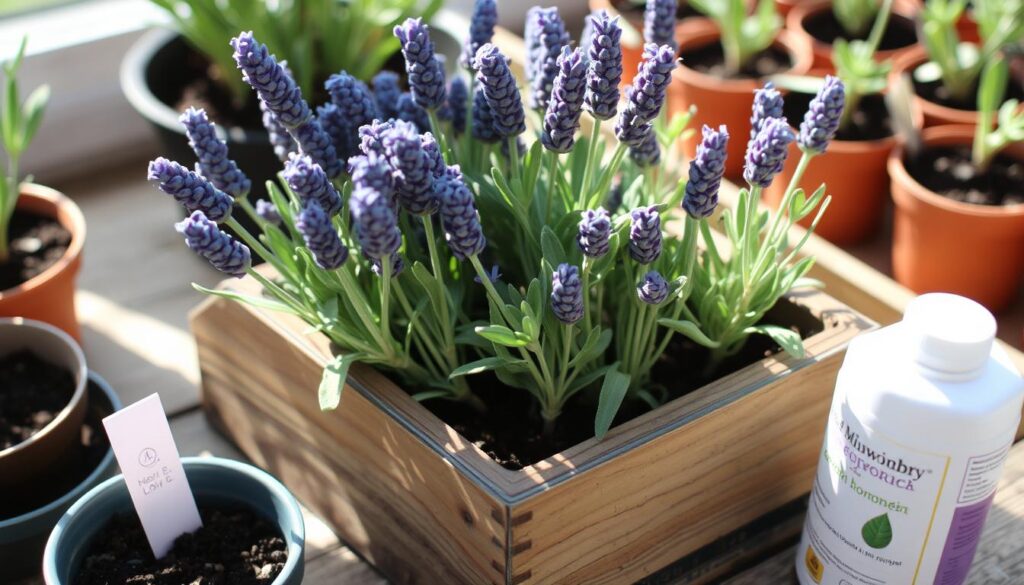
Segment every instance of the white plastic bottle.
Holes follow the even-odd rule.
[[[796,570],[801,585],[960,585],[965,581],[1004,463],[1019,423],[1024,399],[1024,381],[1004,351],[993,343],[997,324],[990,313],[975,302],[950,294],[928,294],[911,301],[901,322],[857,338],[850,345],[839,375],[802,539],[796,555]]]

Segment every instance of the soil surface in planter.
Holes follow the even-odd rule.
[[[922,82],[915,79],[913,81],[915,92],[918,96],[930,102],[950,108],[967,111],[977,111],[977,105],[978,81],[974,83],[966,99],[958,99],[951,96],[940,80]],[[1024,79],[1011,75],[1006,90],[1005,99],[1016,99],[1024,102]]]
[[[816,40],[830,45],[840,38],[850,40],[867,40],[870,33],[870,27],[863,34],[852,36],[848,34],[836,18],[831,9],[827,9],[808,16],[804,21],[804,29]],[[897,14],[892,14],[882,38],[879,43],[879,50],[884,51],[900,49],[914,44],[918,40],[914,21]]]
[[[986,171],[979,170],[971,161],[971,149],[967,146],[931,147],[923,151],[914,159],[906,161],[906,167],[911,176],[923,186],[933,192],[953,200],[967,203],[990,206],[1024,204],[1024,162],[1011,156],[997,155]]]
[[[0,450],[12,447],[30,438],[49,424],[69,402],[75,391],[75,382],[71,373],[48,363],[27,349],[0,357]]]
[[[81,433],[81,447],[68,455],[65,464],[45,475],[35,478],[31,485],[15,486],[6,492],[4,497],[0,499],[0,521],[32,511],[58,499],[86,479],[98,467],[109,448],[109,443],[101,420],[112,412],[109,402],[105,400],[103,390],[90,381],[88,385],[89,400],[89,408]]]
[[[783,49],[773,46],[766,49],[751,58],[738,73],[727,71],[723,49],[719,42],[714,42],[703,46],[684,50],[679,54],[684,66],[704,74],[725,79],[744,79],[759,78],[784,72],[790,69],[793,64],[789,54]]]
[[[869,141],[883,139],[894,135],[891,119],[886,105],[884,96],[876,94],[863,97],[847,128],[837,132],[836,139],[843,141]],[[799,127],[813,97],[809,94],[797,93],[790,93],[785,96],[783,112],[788,122],[795,128]]]
[[[597,395],[592,392],[581,392],[571,398],[560,417],[554,437],[544,437],[542,423],[535,401],[526,391],[507,387],[490,374],[470,377],[471,387],[489,407],[484,416],[463,405],[446,401],[426,401],[424,405],[505,468],[515,470],[534,464],[593,437]],[[745,348],[741,352],[722,363],[721,367],[710,376],[702,375],[709,351],[678,334],[652,372],[651,394],[665,398],[666,403],[782,350],[765,336],[751,336]],[[766,315],[765,322],[789,326],[806,338],[824,330],[824,323],[804,307],[783,300]],[[622,406],[612,426],[617,426],[650,411],[645,403],[627,400]]]
[[[646,3],[637,4],[629,0],[612,0],[612,4],[616,10],[625,15],[642,19],[645,11]],[[677,8],[676,19],[679,20],[692,17],[700,17],[705,16],[687,3],[686,1],[680,0]]]
[[[199,507],[204,526],[192,534],[184,534],[175,541],[173,549],[162,559],[154,559],[144,532],[135,513],[117,516],[97,534],[90,546],[73,585],[179,585],[195,583],[233,585],[270,585],[282,570],[287,560],[287,546],[277,528],[248,509]]]
[[[72,234],[52,218],[24,211],[14,211],[9,229],[9,249],[10,255],[8,261],[0,264],[0,291],[7,290],[18,286],[39,275],[60,260],[68,249],[72,239]]]

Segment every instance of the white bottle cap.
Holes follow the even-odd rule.
[[[942,293],[932,293],[918,296],[907,305],[903,320],[916,361],[921,365],[937,371],[953,374],[969,374],[980,370],[989,358],[997,327],[996,320],[986,308],[974,301],[957,295]]]

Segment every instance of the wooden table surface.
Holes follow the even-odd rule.
[[[83,268],[79,283],[78,309],[83,328],[85,350],[90,367],[108,380],[127,405],[156,391],[160,394],[182,455],[214,455],[242,459],[237,450],[209,427],[199,407],[198,374],[194,344],[188,330],[186,313],[202,299],[190,286],[190,281],[212,286],[221,276],[188,252],[172,224],[180,219],[180,209],[143,180],[145,164],[144,160],[103,175],[102,182],[94,179],[54,185],[79,202],[89,226]],[[968,583],[991,585],[1024,583],[1024,442],[1013,449]],[[760,540],[764,534],[780,534],[771,557],[743,560],[731,576],[703,569],[669,570],[648,580],[652,583],[727,583],[731,585],[783,584],[792,582],[793,528],[799,526],[800,518],[793,514],[777,521],[780,530],[759,528],[753,539]],[[385,584],[385,580],[344,545],[322,521],[307,512],[306,584],[358,585]]]

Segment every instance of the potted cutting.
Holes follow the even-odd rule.
[[[921,13],[923,37],[923,47],[918,47],[901,56],[894,64],[894,75],[911,75],[915,92],[914,103],[923,113],[925,127],[946,124],[963,124],[972,125],[977,123],[976,99],[981,72],[987,62],[997,57],[1005,46],[1020,42],[1024,36],[1024,3],[995,0],[975,0],[971,14],[977,23],[978,38],[977,42],[966,39],[955,25],[962,19],[967,7],[967,0],[932,0],[927,3]],[[1009,96],[1016,99],[1024,98],[1024,83],[1018,75],[1009,77],[1006,90]]]
[[[79,208],[61,193],[43,186],[21,181],[18,162],[31,143],[41,123],[49,95],[49,87],[42,86],[33,91],[23,102],[19,103],[18,75],[27,43],[24,39],[14,59],[2,64],[6,99],[0,107],[0,136],[6,160],[0,180],[0,316],[20,316],[52,323],[79,340],[80,332],[74,305],[75,283],[81,263],[81,252],[85,238],[85,222]]]
[[[806,286],[811,259],[797,259],[787,246],[787,229],[801,217],[822,215],[824,192],[794,189],[781,213],[761,215],[756,202],[781,167],[794,134],[779,118],[766,121],[748,150],[742,208],[722,214],[729,240],[719,243],[709,228],[727,158],[729,130],[707,128],[685,183],[660,160],[681,129],[655,131],[677,58],[672,47],[651,45],[620,110],[618,24],[598,13],[587,46],[561,49],[551,84],[531,84],[530,102],[547,101],[537,139],[526,141],[526,108],[503,52],[490,42],[481,44],[468,64],[474,80],[444,79],[426,25],[411,19],[398,28],[415,101],[428,112],[429,133],[401,120],[376,120],[358,129],[360,153],[340,175],[327,173],[322,150],[291,156],[279,184],[268,183],[269,200],[252,211],[181,165],[160,158],[150,164],[150,177],[192,212],[178,227],[189,247],[232,277],[193,315],[208,415],[255,461],[272,469],[388,577],[398,582],[588,582],[596,579],[635,580],[802,493],[819,448],[772,424],[731,425],[741,411],[775,418],[781,407],[816,417],[828,407],[824,389],[845,341],[870,324]],[[315,133],[316,120],[293,81],[251,33],[234,39],[235,59],[267,107]],[[614,120],[617,140],[609,145],[577,135],[584,112],[597,123]],[[262,233],[222,231],[251,211]],[[716,441],[721,457],[705,457],[702,440]],[[346,100],[367,101],[364,89],[353,85]],[[250,266],[253,250],[269,260],[263,269]],[[642,478],[625,470],[643,465]],[[824,148],[831,129],[818,132]],[[704,522],[706,530],[678,530]]]
[[[882,0],[817,0],[798,4],[787,16],[786,26],[813,55],[813,67],[829,69],[834,66],[834,45],[839,39],[848,42],[857,40],[866,41],[872,33],[873,23],[879,20],[879,13],[884,9]],[[890,14],[886,15],[886,26],[878,43],[876,59],[883,61],[897,58],[916,47],[918,43],[915,20],[920,4],[914,0],[904,0],[887,5]]]
[[[786,101],[783,113],[795,128],[805,119],[802,108],[824,84],[827,93],[834,96],[837,87],[845,87],[847,105],[838,121],[839,125],[835,140],[816,166],[803,175],[808,186],[827,183],[832,199],[832,210],[818,225],[817,233],[834,243],[844,245],[860,242],[876,230],[884,213],[888,183],[886,168],[888,156],[897,143],[899,138],[884,95],[891,62],[875,60],[877,46],[889,14],[886,9],[892,0],[885,0],[867,42],[838,40],[835,45],[836,77],[776,77],[780,86],[793,90]],[[795,156],[791,156],[778,182],[766,190],[766,201],[773,206],[779,206],[785,197],[786,186],[798,172]],[[761,89],[767,104],[781,99],[772,88]],[[822,112],[809,111],[808,117],[822,116]],[[810,225],[805,218],[803,225]]]
[[[43,547],[50,531],[64,512],[74,501],[108,474],[112,466],[112,455],[98,421],[121,406],[116,395],[103,380],[87,371],[81,349],[66,333],[42,322],[16,318],[0,320],[0,386],[5,390],[0,395],[0,489],[5,494],[0,507],[0,559],[6,577],[18,579],[39,574]]]
[[[47,585],[131,583],[149,579],[156,573],[177,583],[219,582],[232,583],[265,583],[269,585],[300,585],[303,577],[304,525],[300,507],[289,491],[272,476],[250,465],[219,458],[182,458],[184,471],[203,520],[202,528],[176,539],[170,552],[159,560],[155,559],[135,512],[123,476],[113,477],[89,491],[60,518],[47,543],[43,560],[43,577]]]
[[[762,0],[757,3],[754,13],[748,17],[744,0],[693,0],[690,4],[710,18],[691,21],[687,26],[687,34],[680,41],[679,53],[682,63],[673,73],[670,112],[685,112],[696,107],[694,122],[699,125],[726,125],[735,136],[748,135],[752,129],[748,114],[751,95],[765,77],[777,74],[805,74],[811,67],[810,55],[781,28],[782,22],[770,0]],[[738,178],[742,172],[745,141],[737,139],[730,141],[726,175],[731,178]],[[695,155],[699,139],[695,134],[684,140],[684,152],[689,158]]]
[[[898,281],[916,291],[946,291],[968,296],[996,311],[1004,307],[1014,298],[1024,272],[1024,195],[1020,173],[1024,167],[1024,116],[1016,100],[1003,101],[1008,74],[1006,61],[998,57],[987,64],[982,74],[978,96],[978,123],[974,126],[940,126],[926,129],[922,135],[922,147],[916,153],[904,148],[895,149],[889,161],[893,198],[896,204],[893,247],[893,270]],[[976,250],[987,250],[991,253],[975,254]]]

